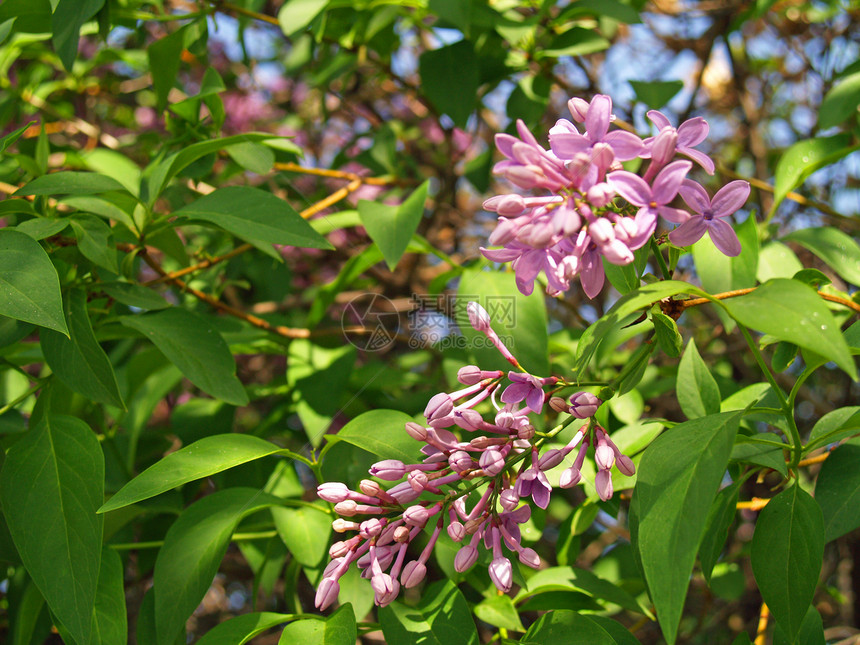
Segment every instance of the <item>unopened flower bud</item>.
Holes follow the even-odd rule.
[[[332,527],[335,532],[339,533],[343,533],[347,531],[359,529],[359,524],[355,522],[342,519],[343,518],[338,518],[332,522]]]
[[[413,489],[408,482],[401,482],[388,490],[388,494],[395,499],[398,504],[403,505],[409,504],[416,499],[421,494]]]
[[[491,321],[489,315],[483,307],[477,302],[472,301],[467,304],[467,311],[471,325],[476,331],[483,332],[490,330],[491,326]]]
[[[387,523],[386,518],[372,518],[361,522],[359,531],[362,538],[366,539],[378,536],[382,531]]]
[[[575,122],[581,123],[585,122],[586,116],[590,105],[589,102],[579,97],[573,97],[568,102],[568,108]]]
[[[350,490],[345,484],[337,482],[327,482],[317,486],[317,496],[325,501],[336,504],[344,501],[349,498]]]
[[[418,560],[407,563],[404,567],[400,577],[403,588],[411,588],[418,585],[423,580],[426,575],[426,566]]]
[[[473,409],[457,410],[453,415],[454,424],[468,431],[473,432],[479,429],[481,423],[483,423],[483,419],[480,413]]]
[[[486,474],[490,476],[495,476],[504,470],[505,466],[505,459],[501,452],[495,449],[488,449],[480,456],[479,464]]]
[[[559,484],[560,487],[565,489],[570,488],[578,484],[582,477],[580,469],[575,466],[571,466],[563,471],[560,477]]]
[[[336,504],[334,508],[335,512],[340,515],[347,517],[352,516],[356,514],[357,503],[352,500],[346,500]]]
[[[359,490],[366,495],[376,497],[382,492],[384,492],[380,485],[376,482],[372,480],[366,479],[362,479],[359,484]]]
[[[635,474],[635,466],[632,460],[628,456],[621,454],[616,454],[616,465],[619,471],[623,474],[627,476],[631,476]]]
[[[595,487],[601,500],[608,501],[613,495],[613,487],[610,470],[602,469],[598,471],[595,480]]]
[[[405,526],[399,526],[394,532],[394,542],[401,543],[408,542],[409,540],[410,529]]]
[[[517,432],[517,436],[519,440],[527,442],[534,437],[535,433],[535,429],[532,425],[528,424],[520,426]],[[528,445],[519,444],[518,446],[515,441],[515,446],[524,449],[528,447]]]
[[[615,462],[615,453],[611,446],[607,441],[605,437],[602,433],[598,433],[597,446],[595,450],[595,461],[599,468],[605,470],[609,470]]]
[[[405,429],[408,435],[412,438],[418,441],[426,441],[427,437],[427,429],[419,424],[414,422],[407,422],[405,425]]]
[[[467,545],[460,548],[455,556],[454,567],[457,572],[463,573],[472,567],[478,559],[478,552],[476,548],[470,545]]]
[[[419,471],[413,471],[407,476],[407,481],[412,488],[419,493],[425,490],[429,480],[425,472]]]
[[[340,541],[333,543],[329,549],[329,556],[332,558],[340,558],[346,555],[349,551],[349,543],[346,541]]]
[[[465,532],[470,535],[475,533],[484,523],[487,519],[484,517],[477,517],[469,520],[464,524]]]
[[[314,604],[319,611],[323,611],[337,600],[340,590],[338,581],[331,578],[323,578],[316,592]]]
[[[343,556],[332,557],[334,559],[325,567],[322,578],[335,578],[335,572],[343,562]]]
[[[454,471],[458,473],[461,473],[474,467],[474,463],[470,455],[464,451],[459,450],[454,452],[450,455],[448,460],[449,464]]]
[[[512,588],[512,564],[506,557],[496,557],[489,566],[489,572],[491,579],[497,588],[505,594]]]
[[[538,555],[532,548],[523,548],[519,553],[519,558],[520,562],[532,568],[537,569],[540,567],[541,563],[540,557]]]
[[[465,537],[466,533],[464,525],[458,521],[452,521],[447,528],[447,532],[450,538],[455,542],[459,542]]]
[[[373,476],[388,481],[395,481],[402,478],[406,472],[404,463],[397,460],[389,459],[374,463],[368,472]]]
[[[567,453],[563,450],[559,449],[550,449],[542,455],[539,461],[539,469],[542,471],[546,471],[556,467],[563,461]]]
[[[432,397],[425,408],[424,415],[429,421],[444,417],[450,414],[454,407],[451,397],[446,393],[438,393]]]
[[[578,392],[570,397],[570,414],[576,418],[583,419],[592,417],[596,412],[602,402],[599,398],[592,394],[587,392]]]
[[[513,489],[505,489],[499,496],[499,500],[502,507],[505,511],[512,511],[519,505],[520,498]]]
[[[426,523],[429,516],[427,509],[419,505],[414,505],[406,509],[403,514],[403,518],[406,524],[413,526],[424,526]]]
[[[560,413],[568,411],[568,406],[564,399],[560,397],[554,396],[549,399],[549,407],[554,411]]]
[[[482,379],[482,370],[478,367],[474,365],[469,365],[463,367],[458,370],[457,378],[460,383],[467,385],[473,385],[479,383]]]
[[[601,208],[609,204],[615,196],[615,191],[606,183],[598,183],[587,190],[587,198],[591,206],[597,208]]]
[[[504,437],[495,437],[479,436],[470,440],[470,445],[480,450],[484,450],[492,446],[504,445],[509,440]]]

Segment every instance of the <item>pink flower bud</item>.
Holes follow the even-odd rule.
[[[502,507],[505,511],[512,511],[519,505],[520,498],[513,489],[504,489],[499,496],[499,500]]]
[[[512,588],[512,564],[506,557],[498,557],[493,559],[489,567],[489,572],[491,579],[497,588],[505,594]]]
[[[418,441],[426,441],[427,437],[427,429],[419,424],[414,422],[407,422],[405,425],[406,432],[412,438]]]
[[[401,574],[400,578],[403,588],[411,588],[416,586],[423,580],[426,575],[426,566],[418,561],[411,561],[405,565]]]
[[[549,399],[549,407],[554,411],[559,413],[568,411],[568,406],[564,399],[560,397],[554,396]]]
[[[406,509],[403,514],[403,518],[406,524],[413,526],[424,526],[426,523],[429,516],[428,510],[422,506],[418,505],[414,505]]]
[[[350,546],[348,541],[339,541],[332,544],[329,550],[329,556],[332,558],[341,558],[346,555],[350,551],[349,546]]]
[[[402,478],[406,472],[404,463],[397,460],[389,459],[374,463],[369,470],[370,475],[388,481],[395,481]]]
[[[345,500],[336,504],[334,509],[337,514],[348,517],[356,514],[357,502],[350,500]]]
[[[579,483],[582,477],[580,469],[575,466],[571,466],[563,471],[560,477],[559,486],[566,489],[571,488]]]
[[[583,419],[592,417],[600,406],[602,401],[594,395],[587,392],[578,392],[570,397],[571,408],[569,413],[576,418]]]
[[[366,479],[362,479],[359,484],[359,490],[366,495],[376,497],[380,495],[380,493],[384,493],[384,492],[380,485],[376,482],[372,480]]]
[[[340,556],[334,558],[325,568],[323,574],[323,578],[332,578],[336,579],[335,571],[338,569],[343,562],[344,557]]]
[[[375,603],[379,606],[384,606],[390,603],[396,596],[399,592],[400,584],[389,575],[384,573],[380,573],[372,576],[371,581],[371,585],[375,593]]]
[[[388,494],[395,499],[398,504],[403,505],[409,504],[416,499],[421,494],[413,489],[408,482],[401,482],[388,490]]]
[[[507,443],[508,439],[507,437],[495,437],[479,436],[470,440],[470,445],[483,451],[491,446],[498,446]]]
[[[606,469],[602,469],[598,471],[595,480],[595,486],[599,496],[604,501],[608,501],[613,495],[613,486],[610,471]]]
[[[362,538],[366,539],[378,536],[382,531],[387,523],[387,520],[383,518],[372,518],[361,522],[359,531]]]
[[[478,430],[483,422],[483,419],[480,413],[473,409],[465,409],[454,412],[453,417],[454,423],[458,426],[468,431],[473,432]]]
[[[542,471],[550,470],[562,463],[567,454],[564,450],[558,449],[550,449],[541,456],[539,463],[539,469]]]
[[[481,332],[485,332],[491,329],[491,321],[489,315],[483,307],[478,302],[470,301],[467,306],[467,312],[469,317],[470,323],[475,330]]]
[[[350,490],[345,484],[337,482],[327,482],[317,486],[317,494],[319,498],[331,503],[338,503],[346,500],[349,498]]]
[[[338,518],[332,522],[332,527],[335,532],[342,533],[352,530],[359,530],[359,524],[355,522],[345,520],[341,518]]]
[[[488,449],[480,456],[479,464],[486,474],[490,476],[494,476],[502,472],[505,467],[505,459],[501,452],[495,449]]]
[[[568,108],[574,120],[579,123],[583,123],[585,121],[590,103],[579,97],[573,97],[568,102]]]
[[[417,492],[422,492],[427,486],[429,480],[426,474],[420,471],[411,471],[407,478],[407,483]]]
[[[457,378],[459,382],[465,385],[473,385],[480,382],[482,379],[482,370],[478,367],[474,365],[469,365],[463,367],[458,370]]]
[[[497,205],[496,211],[500,216],[511,217],[516,217],[522,214],[526,209],[526,202],[520,195],[514,194],[502,195]]]
[[[405,526],[399,526],[394,532],[394,541],[398,543],[403,543],[409,541],[410,529]]]
[[[471,457],[467,452],[460,450],[454,452],[450,455],[448,460],[449,464],[454,471],[458,473],[461,473],[474,467],[474,462]]]
[[[601,208],[608,205],[615,196],[615,192],[608,183],[598,183],[587,190],[587,198],[591,206],[597,208]]]
[[[540,568],[541,562],[540,558],[534,550],[530,548],[523,548],[519,553],[519,558],[520,562],[532,568],[536,569]]]
[[[315,606],[319,611],[323,611],[337,600],[340,590],[338,581],[331,578],[323,578],[317,590],[315,597]]]
[[[451,397],[446,393],[438,393],[432,397],[425,408],[424,415],[429,421],[444,417],[450,414],[454,407]]]
[[[631,476],[635,474],[635,466],[633,462],[630,458],[620,453],[616,455],[616,465],[619,471],[623,474],[627,476]]]
[[[450,538],[455,542],[460,542],[465,537],[466,533],[464,525],[458,521],[452,521],[447,528],[447,532]]]
[[[527,442],[534,437],[535,433],[535,429],[531,424],[526,424],[520,426],[517,432],[517,436],[519,440]],[[523,446],[521,444],[519,447],[526,448],[529,446]]]
[[[600,469],[609,470],[615,462],[615,452],[609,442],[608,442],[604,433],[598,431],[597,445],[595,452],[595,461]]]
[[[462,573],[470,569],[475,563],[478,557],[478,550],[469,544],[460,548],[455,556],[454,567],[456,571]]]

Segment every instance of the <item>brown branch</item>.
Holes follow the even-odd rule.
[[[280,26],[279,22],[277,18],[253,11],[229,2],[224,2],[217,0],[210,0],[213,4],[215,9],[226,13],[230,12],[261,21],[277,26]]]
[[[756,632],[756,637],[753,645],[766,645],[767,639],[767,635],[766,635],[770,612],[766,604],[762,602],[759,619]]]
[[[715,294],[708,298],[695,298],[678,301],[672,301],[674,306],[680,306],[682,311],[688,308],[708,303],[714,300],[721,300],[745,295],[754,291],[759,287],[752,287]],[[853,310],[860,314],[860,304],[848,299],[818,291],[817,293],[822,299],[842,305]]]
[[[831,452],[828,451],[819,455],[802,460],[798,464],[799,467],[803,467],[820,463],[824,461],[830,456]]]
[[[756,511],[760,510],[768,504],[770,500],[769,498],[760,498],[754,497],[752,500],[744,502],[737,502],[736,507],[738,509],[744,509]]]

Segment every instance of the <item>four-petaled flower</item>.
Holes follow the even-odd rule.
[[[685,218],[682,224],[669,234],[670,241],[677,246],[688,246],[699,240],[707,230],[713,243],[723,254],[733,257],[740,254],[741,248],[737,235],[729,224],[723,219],[737,211],[747,200],[750,193],[750,186],[748,182],[740,180],[732,181],[722,188],[710,199],[705,189],[697,182],[686,179],[682,184],[680,190],[681,197],[696,214]]]

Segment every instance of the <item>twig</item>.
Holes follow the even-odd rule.
[[[715,299],[721,300],[746,295],[756,290],[759,287],[750,287],[752,288],[739,289],[712,295],[710,298],[694,298],[674,302],[675,305],[680,306],[682,310],[692,307],[708,303]],[[860,313],[860,304],[848,299],[818,291],[817,293],[822,299],[842,305]]]
[[[760,510],[768,504],[770,500],[769,498],[761,498],[753,497],[753,499],[749,501],[743,502],[737,502],[736,507],[738,509],[744,509],[756,511]]]
[[[767,640],[766,635],[770,612],[766,604],[762,603],[759,620],[756,633],[756,637],[753,645],[766,645]]]

